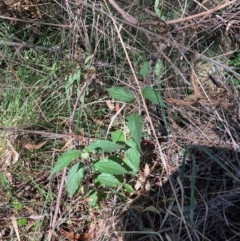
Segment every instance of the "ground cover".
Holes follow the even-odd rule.
[[[180,1],[130,1],[126,0],[88,1],[5,0],[0,3],[1,30],[0,35],[0,112],[0,240],[215,240],[239,240],[239,213],[240,105],[239,101],[240,81],[240,34],[239,30],[240,8],[238,1],[194,1],[190,0]]]

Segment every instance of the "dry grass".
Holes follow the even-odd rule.
[[[134,92],[138,100],[124,109],[123,116],[112,128],[124,128],[126,115],[136,112],[141,113],[144,118],[144,138],[142,142],[142,155],[141,170],[136,177],[125,177],[126,181],[134,186],[139,180],[143,182],[134,194],[128,195],[121,190],[103,189],[103,198],[96,208],[89,207],[89,199],[79,193],[70,199],[66,191],[62,193],[55,227],[51,240],[121,240],[125,241],[146,240],[239,240],[240,227],[239,222],[239,182],[240,144],[239,90],[240,76],[239,69],[228,67],[229,59],[233,59],[240,42],[238,21],[240,17],[239,5],[237,1],[228,2],[222,1],[207,1],[202,5],[196,1],[163,1],[162,13],[166,18],[166,24],[158,20],[154,13],[154,3],[145,0],[145,6],[126,0],[119,1],[120,8],[136,19],[140,19],[142,23],[136,25],[128,21],[130,16],[118,13],[111,4],[104,1],[66,1],[50,3],[44,0],[22,1],[26,5],[32,2],[34,6],[24,9],[8,1],[1,5],[1,22],[3,27],[0,44],[1,50],[1,76],[3,80],[0,86],[4,90],[0,95],[0,103],[2,115],[0,122],[2,127],[20,127],[34,132],[25,132],[1,131],[0,190],[0,240],[17,240],[16,233],[20,234],[21,240],[47,240],[51,227],[61,180],[61,173],[52,179],[48,179],[51,169],[60,153],[56,151],[66,144],[69,131],[68,121],[72,115],[74,105],[78,91],[93,73],[98,77],[91,83],[77,110],[72,129],[74,133],[90,139],[104,138],[113,114],[106,105],[106,88],[113,86],[124,86]],[[161,108],[141,99],[140,87],[151,86],[160,91],[168,108]],[[158,79],[151,70],[145,79],[138,75],[143,62],[151,60],[152,69],[159,58],[164,62],[164,74]],[[49,138],[46,145],[36,150],[26,150],[26,143],[37,145],[46,139]],[[82,70],[82,78],[71,84],[68,76],[78,73]],[[93,55],[90,62],[91,71],[84,71],[84,61],[88,55]],[[84,143],[75,138],[73,148],[82,148]],[[84,187],[91,185],[92,179],[84,179]],[[27,219],[27,224],[21,225],[20,219]],[[48,136],[39,134],[38,130],[48,133]],[[14,226],[13,217],[19,222]]]

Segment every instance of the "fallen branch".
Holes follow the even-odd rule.
[[[24,48],[32,48],[38,50],[48,51],[51,52],[55,52],[59,51],[59,47],[56,48],[54,47],[51,48],[51,47],[38,46],[36,45],[25,43],[15,42],[0,40],[0,45],[10,46]]]
[[[138,24],[138,20],[128,13],[124,11],[124,10],[120,8],[118,4],[113,0],[108,0],[111,5],[115,8],[117,12],[119,12],[124,19],[128,22],[132,24],[136,24],[134,25]]]

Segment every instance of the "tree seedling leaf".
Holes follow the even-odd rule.
[[[129,184],[124,184],[124,191],[128,193],[135,193],[135,191],[133,187]]]
[[[97,203],[98,199],[98,192],[94,190],[92,190],[89,192],[88,199],[89,204],[91,207],[95,207]]]
[[[127,117],[128,122],[127,125],[130,131],[132,137],[137,144],[139,149],[141,150],[141,145],[142,131],[142,122],[143,122],[141,117],[136,113],[133,114]]]
[[[67,190],[70,196],[71,199],[72,197],[75,193],[79,187],[79,183],[81,182],[84,177],[85,168],[84,167],[82,163],[78,163],[74,165],[73,165],[69,171],[67,177]]]
[[[53,168],[53,169],[50,176],[54,174],[59,172],[66,167],[74,160],[78,159],[81,153],[79,150],[70,150],[66,152],[61,155],[58,159],[54,167]]]
[[[125,142],[125,137],[123,132],[119,130],[116,131],[111,133],[111,138],[113,142]]]
[[[150,70],[150,64],[146,61],[145,61],[142,66],[140,70],[140,76],[141,74],[144,78],[145,77],[149,74]]]
[[[122,87],[114,87],[110,88],[107,88],[107,90],[112,97],[117,100],[125,102],[129,102],[133,101],[134,97],[134,95],[132,91]]]
[[[92,143],[84,149],[87,152],[91,152],[95,151],[102,152],[110,152],[119,150],[124,147],[123,146],[107,140],[98,140]]]
[[[101,159],[93,165],[94,169],[102,173],[106,173],[116,175],[120,175],[126,173],[127,173],[126,169],[124,168],[119,164],[111,160],[107,159]]]
[[[121,182],[114,176],[110,174],[106,173],[102,173],[98,175],[96,179],[96,181],[100,183],[101,185],[111,187],[115,187],[121,185]]]
[[[140,153],[135,142],[133,140],[129,140],[125,143],[127,144],[129,148],[125,151],[125,155],[124,162],[133,170],[133,174],[137,173],[139,171],[140,159]]]
[[[166,108],[166,106],[163,101],[162,96],[161,96],[159,91],[157,91],[152,87],[148,86],[142,89],[142,93],[145,99],[147,99],[153,103],[154,104],[159,105],[163,108]]]

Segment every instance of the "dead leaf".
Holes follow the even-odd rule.
[[[156,165],[157,167],[158,162],[157,161],[153,161],[152,160],[153,164],[150,169],[151,174],[155,169]]]
[[[120,116],[121,116],[121,112],[119,103],[116,103],[116,107],[115,108],[117,113],[118,111]]]
[[[87,241],[92,240],[92,235],[87,233],[87,234],[82,233],[76,234],[75,233],[66,231],[62,229],[59,230],[61,234],[65,236],[67,238],[73,241]]]
[[[90,180],[86,180],[84,184],[82,182],[80,190],[81,192],[84,196],[88,193],[90,184]]]
[[[18,226],[17,221],[15,215],[11,215],[11,219],[13,227],[15,231],[18,241],[22,240],[20,238]]]
[[[38,144],[25,143],[23,146],[25,149],[30,150],[37,150],[43,147],[47,142],[47,140],[44,141]]]
[[[102,120],[94,119],[94,121],[95,121],[97,125],[102,126],[104,126],[105,125],[103,121]]]
[[[7,166],[10,166],[10,161],[12,158],[13,162],[12,164],[15,164],[19,159],[20,154],[19,156],[19,154],[14,148],[10,140],[7,140],[7,145],[10,149],[11,150],[6,150],[4,153],[4,157],[3,157]]]
[[[165,98],[166,101],[170,103],[174,103],[178,105],[181,105],[186,106],[191,105],[198,102],[202,98],[197,81],[197,79],[193,66],[193,61],[190,63],[192,64],[191,79],[192,85],[194,92],[193,94],[186,96],[186,100],[182,100],[173,98]]]
[[[141,187],[145,186],[147,178],[151,172],[150,173],[150,169],[148,164],[145,164],[145,166],[143,172],[140,173],[139,178],[137,182],[134,187],[136,191],[140,189]]]
[[[114,103],[111,102],[113,101],[107,100],[106,103],[110,110],[112,111],[116,108],[115,107]]]
[[[64,152],[64,151],[72,149],[72,144],[74,140],[74,138],[69,138],[65,144],[61,149],[53,148],[51,149],[54,151]]]
[[[13,178],[11,173],[10,172],[6,172],[8,173],[5,173],[5,175],[8,181],[12,186],[13,184]]]
[[[186,96],[186,100],[189,101],[194,101],[195,102],[202,98],[200,95],[195,94],[191,94],[191,95]]]

